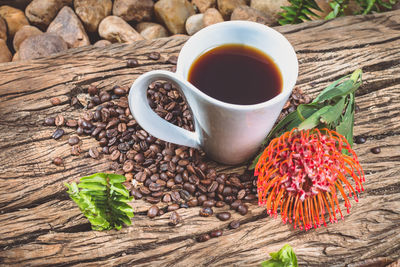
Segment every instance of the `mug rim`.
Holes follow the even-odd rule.
[[[287,39],[280,33],[274,29],[265,25],[249,21],[241,21],[226,21],[211,25],[202,29],[189,38],[187,42],[183,46],[179,54],[177,64],[177,69],[175,73],[187,82],[191,90],[214,105],[236,110],[250,110],[268,107],[269,106],[274,105],[289,97],[296,83],[298,75],[298,59],[293,47]],[[187,77],[184,77],[183,69],[184,55],[190,52],[192,43],[198,41],[199,37],[210,31],[221,31],[228,27],[235,27],[238,26],[242,26],[249,27],[264,33],[272,33],[278,37],[283,42],[287,44],[290,50],[287,52],[293,55],[295,59],[294,63],[296,71],[295,76],[293,79],[293,84],[288,84],[286,87],[282,86],[282,91],[274,97],[266,101],[255,104],[245,105],[228,103],[214,98],[203,92],[188,81]],[[196,55],[195,59],[196,59],[203,53]],[[192,65],[194,60],[189,63]],[[284,90],[287,86],[289,89]],[[261,49],[256,47],[254,48]]]

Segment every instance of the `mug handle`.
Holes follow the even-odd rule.
[[[159,80],[170,80],[177,84],[178,90],[184,95],[183,89],[185,86],[179,77],[174,73],[162,70],[155,70],[146,73],[137,78],[131,87],[130,92],[128,97],[129,105],[132,114],[135,119],[142,128],[155,137],[165,141],[194,148],[200,148],[200,144],[198,135],[196,132],[192,132],[179,127],[163,119],[153,111],[149,105],[147,97],[147,87],[153,82]]]

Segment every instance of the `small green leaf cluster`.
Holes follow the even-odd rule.
[[[386,1],[382,0],[356,0],[356,2],[360,8],[359,11],[354,12],[354,15],[361,14],[366,15],[375,12],[380,12],[392,9],[394,5],[399,1],[397,0],[390,0]],[[332,11],[324,19],[330,19],[345,15],[344,12],[347,8],[350,0],[333,0],[330,4]]]
[[[131,225],[131,218],[134,216],[132,207],[128,204],[133,198],[129,196],[129,192],[122,183],[126,180],[125,176],[113,174],[97,173],[90,176],[82,177],[78,185],[74,182],[70,184],[64,183],[68,190],[67,192],[73,201],[74,200],[84,215],[90,221],[92,229],[100,231],[114,229],[120,230],[124,224]]]
[[[277,21],[282,25],[289,24],[297,24],[306,21],[311,20],[311,16],[316,18],[320,17],[311,10],[316,10],[321,11],[321,10],[314,0],[289,0],[290,5],[281,7],[285,11],[279,14],[282,18]],[[353,14],[369,14],[375,12],[380,12],[393,9],[393,6],[400,0],[356,0],[356,4],[361,8]],[[349,4],[349,0],[333,0],[329,3],[332,9],[332,10],[324,19],[330,19],[345,15],[344,14]]]
[[[297,258],[294,252],[292,247],[290,245],[286,244],[277,252],[270,253],[271,259],[268,260],[261,263],[261,267],[298,267]]]
[[[316,10],[321,11],[321,10],[315,1],[316,0],[289,0],[290,6],[286,6],[280,7],[285,11],[281,13],[278,14],[283,18],[278,20],[278,21],[281,25],[290,24],[296,24],[300,23],[304,21],[311,20],[310,16],[319,17],[312,10],[312,9]]]
[[[294,128],[301,130],[305,130],[315,128],[326,128],[334,130],[346,138],[351,146],[353,143],[353,130],[355,106],[355,91],[362,85],[362,70],[358,69],[350,75],[345,76],[332,83],[327,87],[316,97],[312,103],[299,105],[296,110],[289,114],[272,129],[266,138],[263,144],[265,146],[274,138],[280,136],[285,132],[292,130]],[[262,152],[255,159],[249,169],[254,169]]]

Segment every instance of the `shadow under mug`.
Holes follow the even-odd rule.
[[[201,30],[191,37],[185,44],[179,54],[176,73],[160,70],[150,71],[137,78],[133,84],[128,97],[130,109],[135,119],[143,129],[152,135],[165,141],[194,148],[202,148],[209,157],[221,163],[233,165],[241,163],[247,160],[257,152],[258,148],[273,126],[283,107],[289,97],[296,82],[298,74],[298,62],[294,49],[284,36],[271,28],[257,23],[245,21],[229,21],[212,25]],[[189,69],[194,61],[202,54],[210,49],[225,44],[243,44],[257,48],[271,57],[281,72],[283,84],[281,93],[269,100],[258,104],[248,105],[229,104],[215,99],[207,95],[188,82]],[[156,80],[166,80],[172,82],[185,98],[192,112],[195,129],[194,133],[174,125],[158,116],[150,107],[147,98],[147,87]],[[263,90],[268,90],[268,88],[259,87]]]

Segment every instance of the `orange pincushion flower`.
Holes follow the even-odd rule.
[[[328,211],[330,223],[337,222],[337,212],[343,218],[337,197],[338,191],[343,196],[348,214],[350,210],[350,202],[344,190],[348,190],[348,195],[358,201],[356,192],[364,191],[362,183],[365,179],[364,173],[359,163],[357,156],[345,138],[336,132],[328,129],[317,130],[319,129],[303,130],[294,129],[272,140],[261,156],[255,168],[255,174],[258,178],[258,191],[259,205],[266,206],[268,214],[277,217],[277,210],[279,205],[283,222],[294,223],[294,228],[298,227],[305,230],[320,227],[322,223],[326,226],[325,215]],[[351,176],[355,183],[355,190],[346,177]],[[347,149],[349,155],[343,154],[342,149]]]

